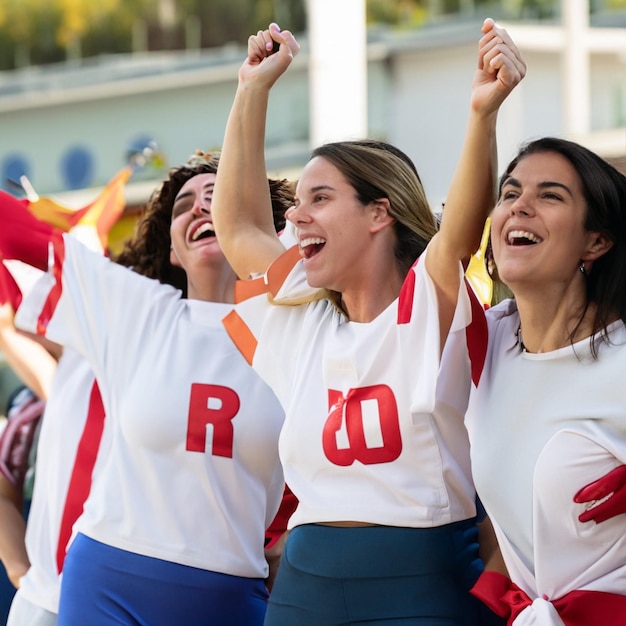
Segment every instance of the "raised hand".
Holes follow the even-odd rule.
[[[621,514],[626,513],[626,464],[614,469],[599,479],[587,485],[577,492],[574,497],[574,503],[591,503],[590,507],[578,517],[580,522],[594,521],[600,523]],[[598,504],[593,503],[598,500]]]
[[[526,65],[518,49],[505,29],[498,27],[492,19],[488,18],[484,22],[482,27],[483,37],[479,40],[478,68],[475,74],[472,89],[472,108],[486,114],[495,112],[514,87],[522,80],[526,73]]]
[[[248,40],[248,56],[239,70],[239,80],[243,83],[251,83],[255,82],[267,88],[271,88],[275,81],[284,73],[300,50],[300,46],[290,31],[286,30],[282,31],[277,24],[273,23],[265,30],[259,30],[256,35],[251,35]],[[274,53],[274,43],[279,44],[279,49]]]

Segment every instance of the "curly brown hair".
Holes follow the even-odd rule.
[[[196,151],[183,165],[170,169],[168,176],[152,194],[147,204],[145,212],[137,223],[133,236],[128,240],[115,260],[141,274],[181,290],[186,298],[187,286],[186,272],[181,268],[170,263],[170,250],[171,246],[170,227],[174,201],[180,190],[187,181],[197,175],[207,173],[217,173],[220,153]],[[285,212],[293,203],[294,191],[292,183],[285,179],[268,179],[272,201],[274,220],[277,233],[285,227]]]

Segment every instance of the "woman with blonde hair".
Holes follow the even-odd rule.
[[[267,614],[266,625],[325,626],[347,624],[478,625],[481,618],[469,590],[482,568],[476,541],[475,496],[469,464],[469,446],[463,420],[472,374],[480,373],[480,341],[469,340],[473,314],[480,327],[482,309],[463,280],[463,264],[478,247],[485,219],[494,202],[495,128],[499,106],[525,73],[525,66],[508,34],[488,19],[479,46],[466,139],[439,231],[411,159],[389,143],[366,140],[330,143],[315,149],[297,184],[296,200],[286,216],[296,232],[297,244],[287,252],[272,228],[264,159],[265,118],[271,86],[287,68],[300,47],[292,35],[274,25],[248,39],[248,57],[239,70],[239,84],[227,126],[213,207],[215,229],[227,258],[242,279],[260,273],[262,278],[241,285],[245,298],[225,320],[226,327],[253,366],[273,388],[287,412],[279,447],[287,482],[298,499]]]

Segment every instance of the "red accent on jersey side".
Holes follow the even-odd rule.
[[[291,491],[289,487],[285,484],[284,492],[279,509],[274,519],[266,530],[265,535],[266,544],[264,549],[269,549],[275,545],[287,529],[288,522],[291,516],[297,507],[298,501],[296,497]]]
[[[239,303],[256,296],[266,293],[268,289],[263,276],[254,279],[244,280],[238,280],[235,285],[235,303]]]
[[[258,343],[252,332],[244,321],[234,309],[228,315],[223,318],[222,323],[227,333],[235,345],[249,364],[252,365],[253,359]]]
[[[397,316],[397,324],[408,324],[411,320],[413,306],[416,277],[415,271],[413,269],[419,260],[419,258],[409,271],[402,285],[399,296]]]
[[[267,288],[271,295],[275,297],[295,265],[301,258],[298,246],[294,245],[274,261],[269,268],[267,272]]]
[[[466,328],[466,337],[471,365],[471,374],[474,385],[478,385],[486,358],[488,337],[488,331],[484,307],[478,299],[470,284],[466,279],[465,281],[470,301],[472,318],[471,322]]]
[[[99,449],[104,427],[105,414],[101,396],[97,383],[93,382],[91,391],[87,418],[79,444],[70,480],[61,522],[57,547],[57,571],[61,573],[66,553],[67,545],[71,537],[73,525],[83,511],[84,504],[90,492],[93,472]]]
[[[52,268],[52,272],[55,280],[55,284],[50,291],[37,321],[37,326],[36,330],[37,334],[44,335],[51,318],[55,310],[62,293],[62,274],[63,264],[65,257],[65,247],[62,235],[57,233],[51,238],[51,242],[54,253],[54,263]]]

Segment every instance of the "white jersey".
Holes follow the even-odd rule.
[[[477,390],[472,394],[467,420],[472,446],[472,465],[478,493],[494,525],[511,579],[533,599],[557,600],[572,590],[592,590],[624,594],[626,589],[626,536],[623,531],[624,515],[599,523],[582,523],[577,520],[587,505],[574,503],[573,498],[578,490],[626,461],[626,397],[622,380],[626,365],[626,330],[621,322],[614,324],[610,332],[611,345],[601,344],[597,361],[591,358],[588,339],[549,353],[533,354],[522,351],[516,340],[519,320],[515,302],[508,300],[488,311],[489,347],[484,370]]]
[[[349,322],[326,298],[301,304],[311,293],[297,249],[292,247],[271,266],[266,276],[241,284],[243,299],[223,323],[244,354],[275,391],[285,409],[286,419],[279,443],[286,481],[300,502],[288,525],[346,520],[403,527],[433,527],[475,516],[475,495],[470,472],[468,439],[463,420],[470,389],[470,362],[466,329],[472,318],[471,304],[459,264],[460,286],[457,309],[443,355],[440,360],[440,332],[435,288],[421,259],[408,274],[399,297],[371,323]],[[481,306],[476,317],[486,332]]]
[[[266,577],[268,568],[263,553],[264,531],[276,514],[284,487],[277,451],[277,439],[284,416],[276,397],[245,362],[224,331],[220,319],[231,309],[229,305],[182,299],[180,292],[119,266],[95,254],[67,235],[54,246],[58,257],[52,272],[43,277],[19,311],[17,323],[29,330],[46,325],[49,339],[72,347],[89,361],[99,385],[111,435],[111,447],[75,530],[101,542],[131,552],[199,568],[245,577]]]
[[[98,450],[107,450],[106,436],[103,436],[104,416],[92,402],[94,377],[88,362],[67,348],[60,359],[42,420],[37,452],[34,493],[26,531],[26,545],[31,567],[21,579],[18,594],[31,603],[53,613],[58,613],[60,574],[68,541],[71,536],[73,522],[80,513],[91,484],[92,478],[97,472]],[[77,454],[80,445],[83,453]]]

